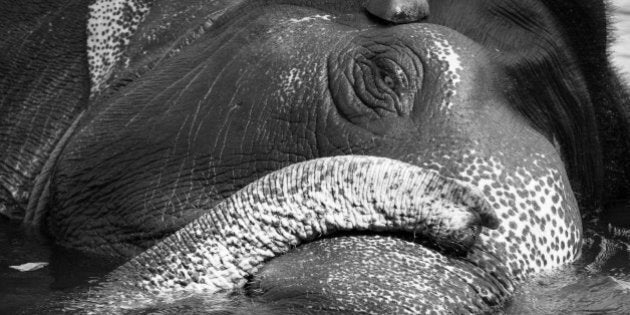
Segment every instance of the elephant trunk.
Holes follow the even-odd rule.
[[[440,176],[437,172],[390,159],[360,156],[341,156],[314,160],[292,165],[263,177],[242,189],[191,223],[117,269],[110,276],[110,282],[103,285],[130,285],[152,293],[197,292],[210,293],[234,289],[245,284],[247,276],[253,274],[267,260],[285,253],[301,243],[340,231],[371,231],[412,233],[423,236],[437,245],[452,249],[465,249],[475,241],[483,226],[497,228],[498,220],[490,206],[478,191],[456,180]]]
[[[499,221],[480,193],[456,180],[443,177],[433,171],[389,159],[372,157],[346,156],[319,159],[292,165],[263,177],[230,197],[187,226],[114,271],[111,275],[113,280],[158,292],[176,290],[213,292],[241,287],[246,281],[246,277],[254,272],[267,260],[284,253],[303,242],[339,231],[372,231],[405,232],[423,235],[440,246],[458,249],[467,248],[475,241],[483,226],[496,227]]]

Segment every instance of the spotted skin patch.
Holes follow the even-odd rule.
[[[448,36],[424,27],[419,23],[417,26],[419,30],[418,34],[412,34],[408,36],[412,39],[425,42],[429,45],[429,49],[423,50],[423,60],[429,63],[425,68],[438,72],[440,77],[437,81],[442,83],[437,89],[442,95],[442,100],[438,108],[443,114],[448,114],[451,110],[454,104],[454,97],[461,93],[457,90],[462,82],[462,72],[464,71],[463,58],[461,54],[461,48],[452,44]]]
[[[466,152],[456,161],[449,166],[460,171],[456,177],[481,189],[501,220],[501,226],[495,231],[482,231],[481,240],[485,251],[497,254],[509,270],[509,274],[518,280],[523,280],[529,275],[557,268],[572,262],[579,257],[582,238],[581,220],[574,197],[568,193],[571,189],[565,186],[565,176],[550,165],[549,158],[543,154],[536,153],[522,159],[522,166],[508,169],[502,162],[505,158],[504,153],[496,152],[491,158],[482,158],[478,152],[471,150]],[[438,163],[428,162],[422,164],[427,167],[444,170],[448,162]],[[436,159],[447,161],[452,159],[448,156]]]
[[[546,143],[539,134],[533,135],[523,127],[521,135],[513,135],[509,128],[519,127],[501,122],[496,125],[479,125],[463,132],[457,122],[452,124],[453,139],[457,139],[457,134],[463,133],[464,141],[446,139],[428,156],[423,156],[414,163],[436,169],[442,173],[449,174],[482,190],[503,222],[497,231],[484,230],[481,238],[485,251],[499,255],[515,280],[522,280],[532,274],[557,268],[573,261],[580,255],[582,235],[582,225],[576,201],[563,170],[559,169],[563,164],[551,146],[545,149]],[[476,88],[473,82],[467,82],[470,77],[465,75],[478,70],[462,57],[473,58],[476,53],[468,48],[451,42],[455,39],[430,30],[427,35],[432,43],[425,56],[432,64],[430,68],[439,68],[442,72],[440,79],[443,100],[439,108],[446,119],[456,119],[463,111],[480,110],[463,97]],[[485,119],[502,119],[507,116],[481,116]],[[529,146],[528,141],[538,141],[537,145]],[[472,140],[473,136],[482,138]]]
[[[565,186],[559,171],[546,167],[542,161],[547,160],[543,154],[536,154],[531,161],[523,161],[529,168],[521,167],[509,171],[499,162],[500,157],[484,160],[467,156],[463,158],[471,161],[461,175],[462,179],[482,189],[503,221],[502,226],[496,231],[484,231],[482,241],[489,246],[491,252],[505,253],[504,262],[515,276],[521,279],[525,276],[562,266],[575,260],[580,253],[582,234],[580,218],[572,196],[568,196],[563,192],[570,191]],[[477,168],[476,175],[468,175],[471,170]]]
[[[91,79],[91,90],[92,94],[100,92],[106,88],[106,83],[111,75],[114,68],[119,61],[134,32],[138,27],[149,10],[151,0],[95,0],[89,7],[89,18],[87,27],[88,37],[88,63]]]
[[[432,32],[427,32],[429,42],[432,42],[432,49],[427,50],[426,60],[433,60],[439,62],[441,66],[439,68],[444,78],[442,81],[445,82],[440,90],[444,92],[444,100],[440,107],[440,110],[445,111],[451,110],[453,104],[451,100],[457,93],[457,87],[461,80],[459,72],[463,70],[461,63],[461,57],[450,43],[443,35]]]

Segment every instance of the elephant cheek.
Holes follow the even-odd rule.
[[[511,171],[495,172],[503,167],[497,159],[493,167],[478,171],[479,175],[466,178],[482,189],[503,221],[502,226],[496,231],[487,231],[482,237],[483,242],[489,246],[492,252],[504,253],[506,263],[516,277],[522,277],[534,273],[559,267],[575,260],[580,254],[582,231],[582,225],[577,203],[564,173],[543,161],[549,161],[541,153],[529,158],[523,159],[522,163],[528,167],[516,167]],[[505,174],[501,180],[496,174]],[[469,164],[466,174],[474,165]],[[486,179],[494,176],[494,180]]]
[[[485,148],[477,147],[463,151],[456,155],[452,153],[446,154],[435,151],[428,156],[421,157],[415,156],[416,161],[411,163],[438,170],[444,175],[451,176],[478,188],[484,195],[501,220],[501,224],[497,230],[483,230],[480,239],[484,251],[498,256],[515,279],[523,279],[531,274],[560,267],[577,259],[580,254],[582,235],[582,223],[578,207],[561,160],[550,145],[539,140],[536,147],[527,145],[498,148]]]

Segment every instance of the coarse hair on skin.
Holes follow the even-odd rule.
[[[582,209],[588,212],[605,205],[607,200],[613,200],[630,194],[630,145],[628,141],[630,113],[628,92],[614,68],[610,65],[607,49],[611,41],[610,32],[609,2],[600,0],[472,0],[462,12],[474,12],[449,19],[448,26],[454,28],[482,44],[509,79],[504,85],[505,96],[513,106],[527,118],[531,125],[557,146],[563,157],[574,191]]]
[[[603,167],[603,182],[595,183],[601,190],[601,206],[606,207],[608,203],[614,203],[616,199],[627,198],[630,194],[630,129],[630,94],[628,90],[628,86],[611,63],[610,46],[613,41],[613,29],[611,16],[612,4],[611,0],[589,0],[585,1],[573,0],[543,0],[545,4],[561,23],[560,28],[567,39],[566,43],[575,55],[575,65],[584,79],[594,113]]]

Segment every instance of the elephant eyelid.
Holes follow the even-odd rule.
[[[391,89],[394,89],[396,84],[393,78],[386,73],[381,72],[381,77],[383,80],[386,86],[387,86]]]
[[[378,68],[378,72],[379,78],[383,81],[384,85],[390,88],[390,89],[398,94],[400,91],[408,88],[408,83],[409,81],[406,73],[398,63],[389,58],[382,58],[375,58],[374,63]]]

